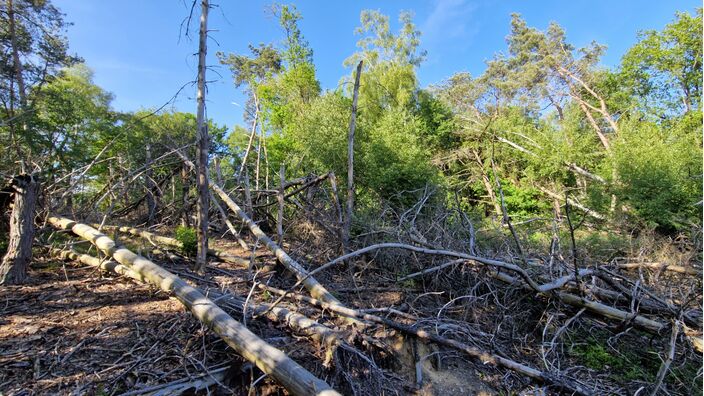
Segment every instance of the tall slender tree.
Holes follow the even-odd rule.
[[[208,212],[209,208],[208,177],[208,162],[209,140],[207,124],[205,117],[205,91],[207,40],[207,25],[209,4],[209,0],[201,0],[201,10],[199,40],[199,56],[197,90],[197,159],[197,190],[198,194],[197,213],[198,245],[196,264],[197,270],[203,271],[207,262],[208,240]]]

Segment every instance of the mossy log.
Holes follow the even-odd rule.
[[[113,240],[92,227],[62,217],[49,217],[47,222],[59,230],[69,230],[92,243],[104,253],[142,277],[143,281],[155,285],[165,291],[173,293],[181,303],[191,311],[193,315],[210,328],[243,357],[271,376],[294,395],[340,395],[324,381],[316,377],[281,351],[273,347],[261,339],[233,318],[199,291],[180,278],[145,258],[115,244]]]

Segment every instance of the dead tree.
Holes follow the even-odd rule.
[[[229,315],[214,302],[182,279],[147,259],[117,244],[111,239],[97,230],[85,224],[78,223],[70,219],[58,217],[48,217],[48,223],[59,230],[69,230],[84,239],[89,241],[106,255],[110,257],[136,275],[140,281],[154,285],[165,291],[173,294],[197,319],[210,328],[240,355],[255,365],[265,373],[270,375],[294,395],[340,396],[326,382],[316,377],[281,351],[271,346]]]
[[[32,257],[32,243],[34,235],[34,214],[39,187],[37,180],[31,175],[21,175],[13,178],[12,185],[14,192],[14,202],[10,222],[9,241],[7,251],[0,265],[0,284],[6,285],[13,284],[20,284],[26,279],[28,266]]]
[[[151,143],[147,141],[145,148],[145,181],[146,193],[145,198],[147,206],[147,225],[151,226],[154,222],[158,206],[159,187],[154,180],[152,164]]]
[[[360,61],[356,69],[356,73],[353,94],[351,115],[348,138],[348,186],[347,209],[347,215],[345,219],[343,244],[346,251],[348,250],[351,224],[354,208],[355,191],[354,176],[354,139],[356,124],[356,120],[358,93],[360,84],[360,78],[363,62],[364,61]]]
[[[197,100],[197,155],[196,159],[197,171],[197,189],[198,193],[197,216],[198,249],[196,260],[196,268],[199,272],[203,270],[207,262],[208,240],[208,222],[209,201],[208,178],[208,161],[209,139],[207,127],[207,123],[205,119],[205,91],[207,40],[207,24],[209,0],[201,0],[201,11],[199,41],[199,52]]]

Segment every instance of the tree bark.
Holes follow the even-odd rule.
[[[14,178],[12,185],[15,191],[14,196],[14,203],[11,216],[8,248],[0,266],[0,284],[5,285],[23,283],[27,276],[27,270],[32,257],[32,245],[34,234],[34,214],[39,187],[39,183],[30,175],[21,175]]]
[[[278,206],[277,217],[277,241],[279,245],[282,245],[283,237],[283,217],[284,205],[285,183],[285,168],[283,162],[280,167],[280,187],[279,192],[277,195]]]
[[[152,245],[164,247],[164,246],[178,249],[182,249],[182,243],[176,239],[155,234],[138,228],[123,226],[103,225],[93,224],[94,227],[111,232],[120,232],[143,238],[152,244]],[[209,249],[207,253],[211,256],[227,262],[245,265],[249,263],[249,261],[219,250],[213,249]]]
[[[304,267],[288,255],[282,248],[269,238],[220,187],[211,183],[211,187],[234,213],[243,220],[250,230],[258,240],[264,243],[276,256],[278,260],[300,280],[304,279],[303,284],[309,291],[312,296],[331,304],[342,305],[333,295],[314,278],[309,276]]]
[[[275,379],[294,395],[340,395],[324,381],[316,377],[285,354],[262,340],[196,289],[177,276],[145,258],[117,245],[110,238],[91,227],[65,218],[51,217],[47,221],[57,229],[70,230],[81,237],[90,241],[104,253],[140,276],[143,282],[150,283],[167,292],[172,292],[183,305],[187,307],[196,318],[208,326],[239,354]]]
[[[503,212],[499,202],[497,199],[494,189],[490,180],[487,174],[484,170],[484,163],[480,155],[476,150],[472,150],[475,159],[481,170],[481,174],[482,182],[486,189],[490,199],[494,208],[494,213],[498,216],[503,217]]]
[[[237,176],[237,182],[239,183],[242,179],[245,170],[248,157],[251,150],[256,132],[259,114],[259,105],[258,98],[252,89],[252,93],[255,105],[255,112],[250,135],[247,147],[240,166]]]
[[[147,141],[145,148],[145,181],[146,193],[145,197],[147,205],[148,214],[147,215],[147,225],[151,226],[153,223],[156,216],[157,208],[157,200],[159,187],[153,178],[151,148],[151,144]]]
[[[181,170],[181,180],[182,184],[181,189],[181,211],[180,215],[181,219],[181,226],[190,227],[190,217],[188,207],[189,177],[188,173],[188,169],[185,164]]]
[[[12,49],[13,69],[18,87],[18,94],[20,101],[20,107],[22,108],[26,107],[27,102],[26,97],[26,89],[23,76],[22,65],[19,54],[16,31],[15,14],[13,4],[13,0],[7,0],[7,4],[8,26]]]
[[[196,260],[196,267],[197,271],[203,271],[207,262],[208,240],[208,220],[209,203],[208,180],[208,161],[209,139],[205,114],[205,89],[207,42],[207,27],[209,0],[201,0],[201,10],[199,42],[198,86],[197,93],[197,156],[196,160],[197,170],[197,188],[198,192],[197,217],[198,250]]]
[[[361,60],[356,69],[355,81],[354,85],[353,94],[351,114],[348,137],[348,179],[347,214],[345,218],[343,243],[345,251],[349,250],[349,243],[351,223],[354,211],[355,190],[354,175],[354,141],[356,125],[356,119],[358,95],[360,83],[360,79],[363,63]]]

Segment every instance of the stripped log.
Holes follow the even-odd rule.
[[[671,265],[666,263],[650,262],[645,262],[641,263],[620,263],[616,265],[618,268],[627,269],[647,268],[652,270],[659,271],[670,271],[680,273],[693,275],[697,275],[701,276],[701,271],[693,267],[688,267],[676,265]]]
[[[103,252],[142,277],[145,282],[158,286],[162,290],[173,293],[179,301],[191,311],[193,315],[210,328],[238,353],[261,369],[264,373],[269,374],[290,392],[295,395],[340,395],[324,381],[316,377],[281,351],[271,346],[234,319],[199,291],[180,278],[145,258],[115,244],[113,240],[91,227],[66,218],[49,217],[48,222],[57,229],[70,230],[77,235],[91,242]]]
[[[249,246],[246,243],[240,236],[235,227],[229,219],[226,213],[222,207],[215,198],[211,191],[211,201],[218,211],[223,219],[231,234],[236,238],[239,245],[245,250],[249,250]]]
[[[281,263],[296,276],[299,281],[303,280],[303,284],[312,296],[327,303],[335,305],[341,305],[340,301],[336,299],[333,295],[314,278],[307,275],[309,275],[302,265],[292,258],[277,244],[262,231],[258,226],[218,185],[211,183],[211,187],[220,197],[225,204],[238,216],[243,220],[255,237],[266,245],[269,250],[273,252]]]
[[[301,314],[282,307],[273,307],[269,304],[248,302],[254,314],[263,314],[270,320],[286,325],[298,334],[307,336],[319,343],[328,347],[334,347],[342,342],[340,332],[323,325]],[[51,252],[58,257],[65,260],[73,260],[102,270],[107,272],[125,276],[142,283],[147,282],[142,275],[133,271],[128,267],[112,260],[102,260],[91,255],[79,253],[72,249],[66,250],[51,247]],[[240,312],[243,311],[244,303],[243,299],[232,294],[224,293],[217,290],[207,289],[200,292],[224,306],[228,305]]]
[[[570,198],[568,198],[567,201],[570,205],[579,209],[588,215],[598,220],[604,220],[605,216],[589,208]],[[560,195],[543,187],[537,186],[539,190],[550,197],[561,201],[565,197]]]
[[[158,246],[166,246],[181,249],[182,247],[182,243],[176,239],[155,234],[151,232],[133,227],[125,226],[103,225],[101,228],[98,224],[94,224],[91,226],[110,232],[119,232],[143,238],[152,244]],[[242,265],[248,265],[249,261],[222,251],[214,249],[209,249],[208,254],[223,261],[229,262]]]
[[[484,364],[503,367],[538,381],[547,383],[569,391],[574,394],[588,395],[592,393],[575,382],[555,374],[542,371],[504,357],[498,356],[461,342],[443,337],[425,330],[399,323],[390,319],[367,313],[354,309],[328,304],[322,301],[261,284],[259,283],[258,288],[298,301],[307,303],[347,317],[381,324],[426,341],[432,342],[462,352],[471,357],[479,360]]]
[[[261,303],[248,302],[254,314],[264,314],[270,320],[286,325],[298,334],[304,335],[327,347],[334,347],[342,342],[340,332],[323,325],[301,314],[282,307],[273,307],[269,304]],[[142,283],[147,282],[142,275],[119,263],[112,260],[102,260],[91,255],[79,253],[71,249],[67,250],[51,247],[51,253],[64,260],[73,260],[102,270],[107,272],[125,276]],[[243,312],[244,300],[232,294],[223,293],[217,290],[209,289],[200,292],[224,306],[228,305],[240,312]]]

